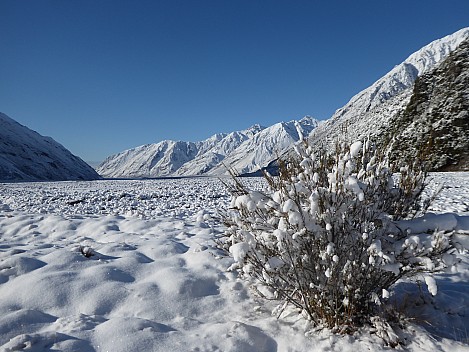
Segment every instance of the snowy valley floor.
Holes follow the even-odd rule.
[[[9,351],[238,351],[371,351],[392,350],[366,328],[352,336],[337,336],[325,331],[311,332],[306,322],[293,314],[279,321],[270,314],[274,305],[256,297],[245,282],[226,270],[232,262],[215,248],[213,238],[224,230],[216,218],[219,210],[226,209],[230,199],[218,179],[194,178],[196,179],[0,184],[0,351]],[[409,316],[409,323],[400,336],[408,342],[401,349],[412,351],[469,351],[469,257],[466,253],[457,273],[438,275],[438,295],[432,298],[423,286],[420,290],[416,283],[404,282],[397,286],[393,298],[400,309]],[[469,237],[469,173],[433,174],[432,188],[443,185],[441,192],[430,208],[431,212],[456,214],[454,228]],[[263,187],[260,179],[247,179],[255,187]]]

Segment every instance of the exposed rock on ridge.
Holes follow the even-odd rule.
[[[309,138],[312,145],[318,145],[329,147],[339,138],[352,140],[370,136],[374,138],[380,138],[389,134],[389,123],[394,116],[405,108],[410,99],[414,83],[418,76],[430,71],[442,61],[464,41],[469,37],[469,28],[464,28],[455,33],[434,41],[412,54],[402,63],[396,66],[387,74],[366,89],[352,97],[346,105],[336,111],[332,117],[316,129]]]
[[[413,90],[411,99],[405,110],[394,117],[390,122],[393,128],[394,141],[391,153],[394,160],[414,160],[420,152],[422,157],[426,162],[429,169],[435,171],[450,171],[464,170],[469,171],[469,39],[467,39],[439,65],[433,70],[417,78]]]

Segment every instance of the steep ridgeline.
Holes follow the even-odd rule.
[[[99,166],[98,173],[104,177],[123,178],[156,177],[200,175],[204,174],[220,162],[230,153],[246,140],[252,137],[262,129],[258,124],[246,130],[227,134],[222,133],[216,134],[209,138],[200,142],[164,141],[154,144],[145,145],[128,150],[109,157]]]
[[[99,179],[100,177],[92,168],[79,158],[75,156],[62,146],[51,138],[43,136],[18,123],[4,114],[0,112],[0,181],[47,181],[70,180],[88,180]]]
[[[216,134],[205,141],[200,143],[199,151],[196,157],[183,165],[176,171],[176,175],[185,176],[202,175],[212,171],[215,167],[224,161],[228,155],[232,153],[245,142],[251,139],[259,133],[264,128],[257,124],[246,130],[232,132],[228,134]]]
[[[430,71],[441,62],[465,40],[469,37],[469,28],[464,28],[453,34],[434,41],[411,55],[402,63],[396,66],[392,70],[369,87],[356,95],[343,107],[337,110],[333,116],[314,131],[310,137],[311,144],[329,147],[340,137],[342,139],[353,140],[369,136],[376,140],[389,135],[389,122],[398,113],[405,109],[410,100],[415,80],[420,76]]]
[[[197,147],[195,143],[178,141],[163,141],[158,143],[145,145],[134,148],[109,157],[99,166],[97,170],[99,174],[105,177],[124,178],[151,177],[160,176],[169,176],[186,162],[197,156]]]
[[[104,177],[123,178],[152,177],[210,175],[220,175],[227,174],[229,167],[239,173],[249,173],[267,165],[299,139],[299,132],[306,136],[318,125],[318,121],[310,117],[306,117],[298,121],[282,122],[267,128],[255,125],[246,130],[229,133],[220,133],[200,142],[163,141],[155,144],[146,145],[131,149],[109,157],[99,166],[98,173]]]
[[[228,166],[240,174],[250,174],[268,166],[271,162],[275,160],[287,150],[291,148],[295,142],[300,140],[299,132],[306,138],[320,123],[316,120],[309,117],[306,117],[298,121],[282,122],[276,124],[261,131],[252,138],[246,141],[230,154],[226,158],[223,163],[216,166],[208,173],[214,175],[225,173]]]
[[[402,161],[415,159],[418,153],[423,153],[419,156],[428,163],[429,170],[440,171],[469,171],[469,38],[461,43],[457,49],[431,71],[417,78],[415,83],[410,101],[405,110],[394,116],[390,124],[393,129],[394,142],[390,149],[394,160]]]

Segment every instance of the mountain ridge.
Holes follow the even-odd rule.
[[[461,43],[469,38],[469,26],[430,43],[410,55],[402,62],[376,81],[372,85],[353,96],[346,105],[340,108],[327,120],[309,136],[309,142],[314,146],[331,147],[339,137],[350,141],[366,137],[379,138],[386,133],[387,125],[396,114],[404,109],[410,100],[415,80],[420,76],[431,70],[449,56]]]
[[[426,164],[426,168],[433,171],[454,171],[469,170],[469,38],[459,44],[458,48],[454,51],[432,70],[418,77],[414,85],[411,98],[405,109],[395,115],[390,124],[394,130],[390,147],[388,147],[391,159],[397,164],[411,160],[422,159]]]
[[[233,168],[236,172],[241,173],[256,171],[260,167],[265,166],[276,157],[276,147],[281,154],[288,147],[299,139],[298,128],[306,135],[320,123],[311,117],[306,116],[298,121],[281,122],[269,127],[264,127],[256,124],[245,130],[216,134],[200,142],[185,142],[163,141],[153,144],[146,145],[127,150],[109,157],[98,167],[98,173],[104,177],[156,177],[179,176],[220,175],[229,173],[228,167]],[[162,143],[189,143],[194,149],[194,153],[189,153],[183,148],[166,150],[165,160],[172,158],[182,162],[179,164],[165,164],[157,163],[152,165],[150,160],[154,155],[156,146]],[[246,162],[243,163],[237,155],[241,155]],[[262,154],[257,153],[261,148]]]
[[[418,78],[431,71],[447,58],[463,42],[469,38],[469,27],[433,41],[410,55],[401,63],[397,65],[367,88],[356,94],[345,105],[339,109],[326,121],[317,121],[309,127],[304,126],[304,135],[313,147],[319,146],[329,148],[340,138],[350,141],[370,137],[379,140],[385,140],[389,131],[389,126],[399,113],[406,109],[412,97],[414,84]],[[164,176],[222,175],[227,173],[227,168],[232,168],[238,174],[255,174],[259,169],[267,167],[272,168],[277,157],[284,155],[291,149],[292,145],[300,139],[300,133],[296,131],[297,125],[291,120],[289,125],[282,122],[269,127],[261,129],[251,137],[243,140],[237,140],[235,147],[223,152],[219,152],[214,148],[207,148],[203,153],[199,153],[181,166],[166,172]],[[97,171],[105,177],[113,176],[106,173],[104,169],[107,164],[103,163]],[[154,172],[152,176],[163,176]],[[115,158],[124,152],[111,156]]]
[[[458,30],[454,33],[433,41],[410,55],[401,63],[397,65],[386,74],[373,83],[370,87],[366,88],[352,97],[347,104],[336,111],[331,118],[331,121],[342,115],[349,110],[350,106],[360,102],[363,96],[370,96],[368,103],[363,103],[358,112],[362,112],[363,108],[367,111],[393,97],[403,90],[411,87],[418,76],[428,71],[440,62],[459,46],[460,43],[469,37],[469,27]]]

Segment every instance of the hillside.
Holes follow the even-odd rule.
[[[436,171],[469,171],[469,39],[467,39],[439,65],[433,70],[417,78],[410,100],[404,111],[394,116],[390,123],[394,140],[390,151],[394,160],[413,160],[420,154],[427,163],[428,169]]]
[[[51,138],[43,136],[18,123],[3,113],[0,113],[0,181],[43,181],[76,180],[91,180],[100,178],[100,176],[87,164]]]
[[[396,115],[405,110],[412,96],[414,84],[418,77],[430,72],[448,57],[452,51],[456,50],[460,44],[469,37],[469,28],[464,28],[455,33],[434,41],[412,54],[402,63],[394,67],[391,71],[367,88],[350,99],[346,105],[336,111],[332,117],[314,131],[309,138],[311,144],[330,147],[339,137],[349,140],[353,140],[369,136],[375,139],[389,138],[391,120],[395,119]]]
[[[467,130],[467,55],[462,52],[456,57],[452,54],[461,46],[463,52],[469,37],[469,28],[464,28],[455,33],[434,41],[414,53],[369,87],[355,95],[345,106],[337,110],[331,118],[322,124],[308,116],[298,121],[282,122],[266,128],[256,125],[245,131],[217,134],[202,142],[164,141],[127,150],[109,157],[99,166],[98,171],[103,177],[121,177],[125,178],[144,177],[211,175],[215,176],[227,174],[229,168],[239,174],[255,174],[261,168],[275,168],[275,159],[290,152],[294,143],[300,139],[299,132],[308,139],[312,146],[330,148],[338,139],[353,140],[369,137],[379,144],[383,144],[395,137],[398,143],[394,144],[396,155],[402,154],[412,158],[416,155],[408,152],[413,149],[422,149],[422,143],[429,144],[429,139],[435,144],[429,152],[438,157],[429,163],[433,170],[462,170],[467,169]]]

